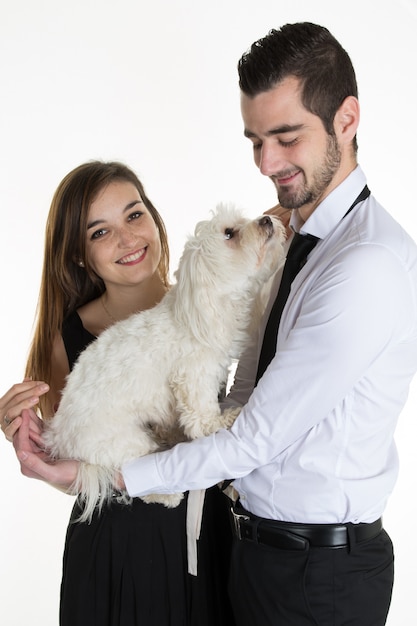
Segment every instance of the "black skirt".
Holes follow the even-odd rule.
[[[104,507],[100,515],[95,514],[90,524],[75,522],[81,511],[76,501],[67,533],[63,564],[63,576],[61,589],[60,626],[211,626],[234,625],[227,594],[227,582],[230,551],[230,535],[227,516],[227,498],[215,487],[206,492],[202,531],[198,547],[198,578],[187,574],[186,519],[186,497],[177,508],[169,509],[159,504],[146,504],[137,497],[130,506],[114,502]]]

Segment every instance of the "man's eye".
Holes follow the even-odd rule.
[[[224,232],[225,239],[232,239],[234,235],[235,234],[233,229],[231,228],[226,228]]]
[[[296,144],[298,140],[298,138],[294,138],[294,139],[287,141],[279,140],[280,145],[283,147],[290,147]]]

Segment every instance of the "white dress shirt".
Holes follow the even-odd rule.
[[[241,361],[227,403],[242,405],[242,411],[231,429],[129,462],[122,469],[128,492],[134,496],[204,488],[231,477],[245,508],[262,517],[292,522],[319,523],[371,522],[381,516],[397,477],[398,461],[393,436],[397,420],[406,401],[411,380],[417,369],[417,246],[396,221],[371,196],[344,216],[367,182],[359,165],[316,209],[299,230],[321,238],[295,279],[280,322],[276,355],[252,393],[260,346],[256,337]],[[292,224],[298,230],[297,212],[293,211]],[[271,296],[271,304],[278,287],[276,283]]]

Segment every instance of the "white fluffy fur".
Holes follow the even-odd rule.
[[[109,328],[81,354],[67,382],[58,411],[45,430],[45,442],[53,457],[82,459],[75,489],[87,500],[81,520],[90,520],[96,505],[100,507],[111,496],[114,473],[125,462],[159,449],[157,432],[181,429],[186,438],[190,439],[207,435],[232,424],[238,411],[220,412],[218,401],[219,390],[225,382],[233,358],[238,358],[243,345],[255,298],[262,285],[283,261],[283,227],[277,219],[263,216],[251,221],[232,207],[219,206],[212,219],[197,224],[194,235],[187,240],[175,277],[176,282],[158,305],[152,309],[137,314]],[[168,506],[177,506],[183,494],[149,496],[143,500],[161,502]]]

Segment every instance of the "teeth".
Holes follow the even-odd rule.
[[[143,250],[142,250],[132,254],[128,255],[117,261],[119,264],[123,264],[138,260],[143,254]]]

